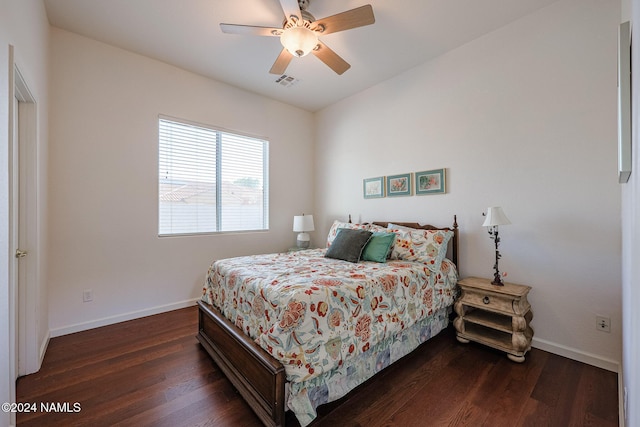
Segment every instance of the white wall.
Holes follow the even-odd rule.
[[[482,225],[482,213],[488,206],[501,205],[514,225],[501,227],[501,270],[508,272],[508,280],[533,286],[529,297],[534,313],[535,346],[617,371],[621,358],[621,256],[620,193],[616,173],[616,50],[620,5],[617,1],[563,0],[431,61],[317,113],[316,179],[317,239],[325,235],[332,220],[352,214],[355,220],[414,220],[447,226],[455,213],[461,228],[461,275],[491,277],[493,264],[492,242]],[[447,167],[447,194],[363,200],[361,179]],[[611,334],[596,331],[596,314],[611,317]]]
[[[199,76],[160,62],[57,29],[52,29],[50,168],[50,324],[52,336],[191,304],[201,294],[205,274],[211,260],[238,255],[285,250],[295,242],[292,224],[294,214],[313,212],[313,195],[309,183],[313,179],[312,156],[313,118],[311,113]],[[157,154],[159,113],[267,138],[270,142],[270,228],[269,232],[188,237],[157,238]],[[82,303],[82,291],[93,289],[94,302]]]
[[[0,107],[0,240],[0,295],[0,348],[13,349],[14,343],[11,339],[10,316],[9,269],[9,219],[10,206],[8,194],[10,186],[9,179],[9,142],[8,138],[10,121],[9,116],[9,102],[1,102]],[[6,0],[0,0],[0,29],[0,100],[9,100],[9,77],[8,73],[9,53],[9,40],[11,36],[6,25],[8,5]],[[15,395],[14,369],[11,363],[9,352],[4,351],[0,353],[0,401],[5,402],[11,401]],[[0,416],[0,424],[9,426],[12,421],[10,414],[2,412]]]
[[[34,320],[36,325],[29,339],[39,342],[35,347],[44,347],[48,330],[47,301],[47,290],[45,284],[47,259],[45,249],[40,243],[46,244],[46,216],[47,209],[46,184],[47,130],[48,114],[47,110],[48,94],[48,32],[49,28],[43,4],[40,0],[0,0],[0,101],[0,173],[0,317],[0,382],[0,402],[9,402],[14,400],[15,379],[9,361],[9,354],[15,351],[14,343],[10,339],[11,334],[9,318],[10,306],[13,302],[9,300],[9,261],[15,248],[8,247],[9,229],[9,143],[10,127],[9,108],[13,101],[10,97],[10,69],[9,46],[14,46],[14,61],[20,70],[37,102],[37,127],[36,150],[38,158],[38,193],[35,198],[39,209],[34,234],[39,247],[29,248],[32,258],[37,260],[34,288],[37,296],[35,301],[29,301],[30,312],[38,312]],[[9,413],[0,412],[0,425],[9,425],[12,421]]]
[[[640,265],[638,261],[640,257],[640,155],[640,135],[638,131],[640,124],[638,112],[640,107],[640,35],[637,29],[640,24],[640,0],[625,0],[623,4],[622,21],[632,20],[632,111],[636,112],[632,118],[632,173],[628,183],[622,185],[622,222],[623,248],[622,271],[623,332],[623,402],[626,398],[625,407],[625,426],[640,426],[640,313],[638,309],[640,302]]]

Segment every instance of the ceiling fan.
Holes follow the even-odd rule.
[[[317,38],[320,36],[372,24],[375,22],[372,6],[368,5],[363,6],[317,20],[307,10],[310,0],[279,0],[285,16],[282,28],[243,25],[220,23],[223,33],[279,37],[284,48],[269,71],[273,74],[283,74],[294,56],[301,57],[311,53],[340,75],[350,68],[349,64]]]

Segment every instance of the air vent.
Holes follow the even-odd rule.
[[[297,84],[300,80],[294,77],[289,75],[283,74],[275,80],[275,84],[276,83],[285,87],[291,87]]]

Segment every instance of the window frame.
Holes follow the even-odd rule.
[[[156,144],[157,150],[157,189],[156,193],[157,201],[157,234],[159,238],[187,236],[201,236],[225,234],[252,233],[268,232],[270,224],[270,201],[269,150],[270,142],[267,137],[231,130],[221,127],[161,114],[157,118],[156,126],[157,134]],[[162,232],[161,227],[161,196],[160,192],[161,182],[160,174],[161,168],[161,126],[162,121],[175,123],[179,125],[191,126],[208,130],[216,133],[216,141],[215,169],[216,215],[214,231]],[[233,138],[245,138],[262,142],[262,195],[261,199],[262,213],[261,217],[262,227],[250,229],[221,230],[222,226],[224,205],[222,201],[222,179],[223,169],[220,165],[223,161],[220,154],[223,146],[222,137],[223,133]]]

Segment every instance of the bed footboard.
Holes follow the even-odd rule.
[[[285,371],[282,364],[240,331],[216,309],[202,301],[198,301],[199,311],[199,331],[197,337],[200,343],[266,426],[284,426],[285,420],[284,398],[285,392]]]

